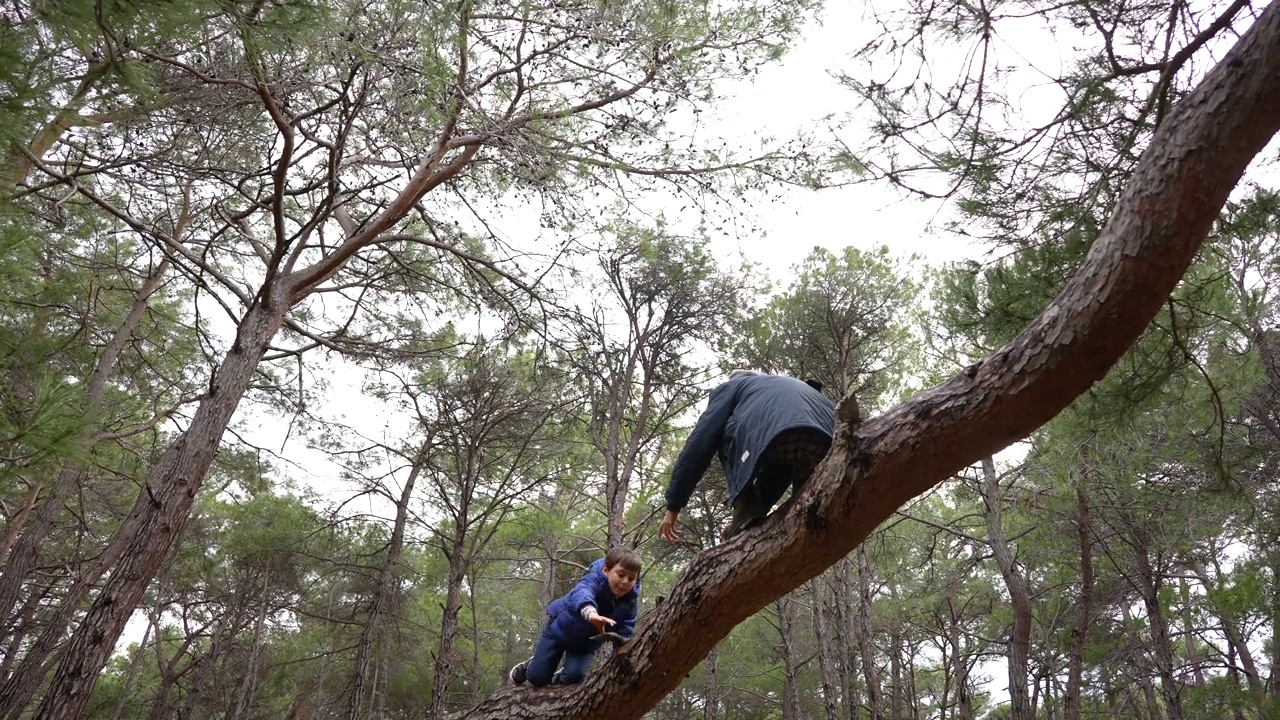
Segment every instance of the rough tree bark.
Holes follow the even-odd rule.
[[[459,614],[462,607],[462,585],[468,573],[470,561],[466,549],[467,538],[460,528],[448,554],[449,564],[445,602],[443,604],[439,640],[435,656],[431,699],[426,716],[432,720],[441,720],[445,718],[449,687],[453,682],[456,670],[456,640],[459,630]]]
[[[720,691],[717,673],[718,667],[718,655],[717,650],[713,648],[707,656],[703,663],[704,677],[704,705],[703,720],[720,720]]]
[[[827,720],[839,720],[839,690],[840,684],[837,673],[837,662],[836,658],[838,651],[834,644],[835,638],[832,629],[824,591],[825,583],[823,577],[815,577],[809,583],[809,588],[812,599],[813,620],[815,637],[818,645],[818,656],[821,679],[824,711]]]
[[[647,615],[635,637],[583,683],[570,688],[503,688],[471,710],[465,718],[519,720],[540,718],[636,720],[682,682],[688,672],[738,623],[827,568],[858,545],[898,507],[972,463],[994,453],[1044,424],[1106,372],[1139,336],[1182,276],[1244,170],[1280,127],[1280,8],[1273,2],[1197,88],[1179,102],[1153,136],[1103,232],[1076,273],[1050,305],[1013,342],[950,380],[862,424],[842,417],[833,448],[806,487],[757,528],[694,556],[660,607]]]

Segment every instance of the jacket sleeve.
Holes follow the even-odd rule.
[[[578,583],[565,597],[561,607],[561,612],[568,612],[580,618],[582,608],[588,605],[596,605],[596,596],[597,584],[588,576],[581,579]]]
[[[634,629],[638,616],[638,611],[641,597],[639,584],[636,585],[636,595],[633,602],[629,602],[621,617],[614,618],[618,625],[615,631],[624,638],[630,638],[634,633]]]
[[[667,510],[678,511],[686,506],[693,491],[714,458],[723,441],[726,427],[736,405],[736,386],[731,388],[727,382],[714,389],[710,395],[707,408],[702,414],[688,438],[672,470],[670,482],[666,494]]]

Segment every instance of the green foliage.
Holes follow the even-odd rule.
[[[902,263],[892,258],[886,246],[869,251],[848,247],[839,255],[817,247],[801,263],[791,284],[754,314],[739,319],[724,349],[732,364],[822,381],[836,396],[856,392],[865,404],[872,407],[890,398],[917,357],[909,312],[921,290]]]

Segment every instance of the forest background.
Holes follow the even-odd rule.
[[[600,682],[569,690],[502,689],[507,667],[529,655],[543,608],[612,544],[635,546],[646,561],[643,610],[652,631],[686,609],[725,518],[723,483],[711,474],[684,515],[684,544],[655,539],[667,471],[709,388],[733,366],[818,378],[841,404],[847,433],[951,376],[977,376],[1048,309],[1054,310],[1133,207],[1124,199],[1145,150],[1165,148],[1225,72],[1279,82],[1277,11],[1243,2],[914,2],[824,9],[803,0],[676,4],[665,0],[116,2],[11,1],[0,10],[0,163],[5,189],[0,230],[0,718],[595,717],[556,712],[554,702],[625,702],[623,661],[605,665]],[[1273,179],[1275,108],[1240,92],[1219,125],[1257,141],[1237,169],[1210,174],[1196,197],[1151,185],[1191,208],[1214,196],[1181,282],[1108,374],[1010,453],[993,453],[1027,433],[994,427],[979,459],[901,507],[823,572],[724,563],[771,593],[719,598],[753,610],[725,636],[658,636],[660,648],[712,647],[681,665],[637,642],[636,667],[676,689],[658,694],[647,684],[629,717],[723,719],[1270,718],[1280,716],[1280,526],[1275,514],[1280,370],[1275,318],[1280,202]],[[799,56],[803,87],[775,73]],[[941,245],[949,254],[928,264],[909,251]]]

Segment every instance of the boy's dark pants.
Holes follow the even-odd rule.
[[[596,648],[596,643],[588,643],[579,647],[567,647],[548,634],[550,622],[544,629],[526,669],[526,679],[532,686],[542,686],[550,684],[574,684],[582,682],[589,671]],[[560,672],[555,672],[563,657],[563,667]]]

